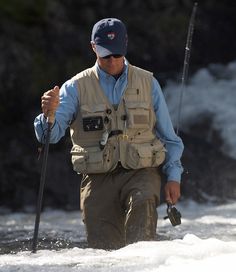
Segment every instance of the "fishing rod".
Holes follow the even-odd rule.
[[[38,234],[40,219],[42,205],[44,186],[45,184],[46,172],[48,155],[49,151],[49,147],[51,131],[52,126],[54,122],[55,118],[54,112],[49,112],[48,116],[47,117],[47,130],[45,142],[43,155],[41,172],[40,181],[40,185],[38,195],[37,206],[34,231],[32,246],[32,253],[36,253],[37,250]]]
[[[186,83],[188,75],[189,64],[191,49],[192,42],[192,38],[194,30],[195,18],[198,4],[199,3],[195,2],[193,7],[192,12],[190,19],[188,30],[187,39],[185,49],[185,54],[183,68],[181,83],[181,87],[179,103],[177,117],[176,133],[178,136],[181,120],[181,113],[183,97],[184,90],[186,86]]]

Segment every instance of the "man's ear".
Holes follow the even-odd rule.
[[[92,40],[91,42],[91,46],[93,51],[96,53],[96,46],[94,42]]]

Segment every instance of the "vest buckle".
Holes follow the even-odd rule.
[[[125,140],[123,141],[128,140],[129,136],[126,134],[122,134],[118,136],[120,140]]]

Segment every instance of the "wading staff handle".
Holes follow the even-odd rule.
[[[53,111],[49,111],[47,115],[47,123],[50,123],[52,125],[54,123],[55,119],[55,112]]]

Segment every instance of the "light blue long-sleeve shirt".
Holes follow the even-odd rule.
[[[183,152],[183,144],[181,139],[175,134],[165,100],[160,86],[157,80],[153,76],[152,93],[152,98],[154,109],[158,122],[157,121],[156,134],[165,145],[166,151],[166,158],[162,169],[167,176],[168,181],[180,181],[183,170],[180,160]],[[52,127],[50,142],[55,143],[59,141],[65,134],[66,129],[70,126],[70,124],[76,117],[78,111],[79,99],[79,94],[77,88],[77,82],[70,79],[63,84],[60,90],[60,104],[56,112],[55,121]],[[117,80],[112,76],[101,70],[97,63],[96,64],[97,72],[98,70],[99,81],[103,90],[108,98],[111,104],[119,104],[121,98],[128,82],[128,62],[125,60],[125,66],[122,74]],[[37,141],[44,142],[47,126],[46,120],[42,113],[36,117],[34,124]]]

